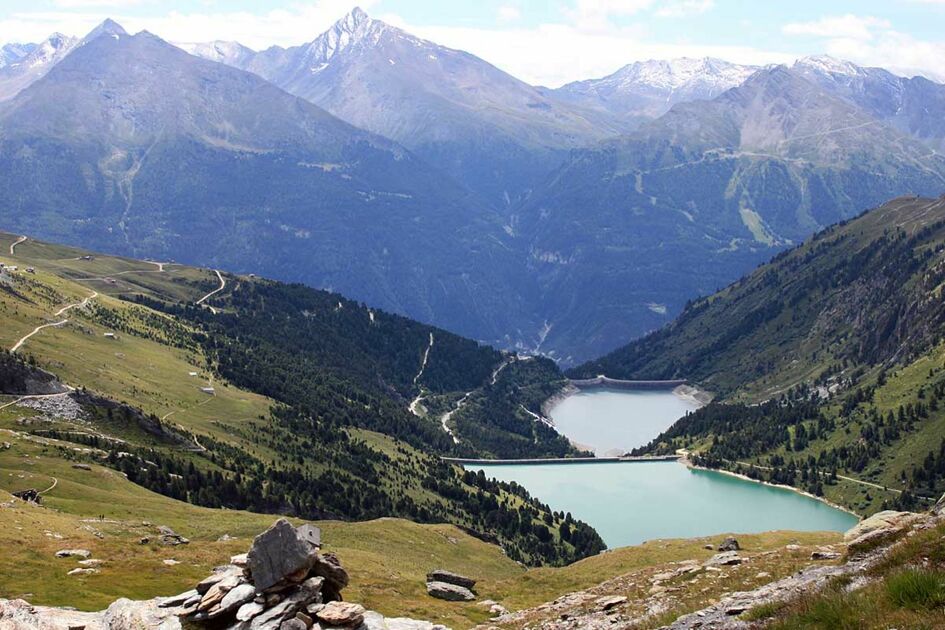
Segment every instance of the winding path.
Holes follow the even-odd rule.
[[[23,337],[11,348],[10,352],[13,353],[17,352],[27,340],[44,329],[48,328],[61,326],[68,323],[69,319],[64,319],[57,322],[49,323],[38,326],[29,333]],[[92,292],[94,293],[80,302],[68,305],[57,311],[54,315],[60,317],[69,310],[78,307],[85,307],[90,301],[99,296],[98,292]]]
[[[434,343],[434,336],[432,332],[429,335],[429,343],[424,353],[419,371],[415,376],[413,380],[413,385],[416,386],[423,374],[427,365],[429,355]],[[420,415],[417,409],[424,396],[424,391],[422,387],[414,400],[408,406],[409,411],[414,415],[419,417]]]
[[[9,252],[11,256],[15,256],[15,247],[20,244],[26,241],[29,238],[26,236],[20,236],[17,240],[10,245]]]
[[[219,270],[214,269],[214,270],[220,282],[220,286],[216,289],[212,291],[205,295],[196,302],[197,305],[201,305],[209,298],[223,290],[226,286],[226,282],[224,278]],[[209,305],[208,306],[213,314],[217,314],[217,310]]]

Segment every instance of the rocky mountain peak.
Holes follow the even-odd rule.
[[[352,46],[361,43],[377,43],[381,33],[388,27],[382,22],[370,18],[368,14],[357,6],[348,14],[337,22],[327,31],[314,40],[307,48],[307,57],[311,65],[311,72],[317,72],[324,68],[333,57]]]
[[[808,56],[797,60],[794,65],[796,69],[817,71],[824,74],[853,76],[857,75],[864,74],[865,69],[851,62],[833,57],[829,55],[818,55],[814,56]]]
[[[110,18],[107,18],[87,35],[82,41],[86,42],[90,41],[100,36],[105,35],[116,38],[129,35],[122,26]]]

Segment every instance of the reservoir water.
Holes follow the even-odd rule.
[[[703,536],[724,533],[751,533],[774,530],[845,531],[857,523],[857,517],[822,502],[787,489],[773,487],[712,471],[691,470],[678,462],[660,462],[543,464],[527,465],[468,465],[472,470],[482,469],[488,477],[517,482],[554,510],[563,511],[594,526],[610,548],[638,544],[649,539]],[[598,455],[621,453],[647,443],[697,405],[666,390],[591,389],[576,393],[557,404],[550,412],[558,430],[574,442],[592,447]]]
[[[468,467],[475,470],[483,469],[487,477],[517,482],[554,510],[563,511],[594,526],[610,548],[637,544],[650,539],[692,537],[723,533],[752,533],[775,530],[821,531],[846,531],[857,522],[857,517],[822,502],[786,489],[765,485],[712,471],[692,470],[677,462],[594,463],[522,465],[477,465]]]
[[[558,431],[569,438],[574,443],[593,450],[598,456],[621,455],[634,448],[645,445],[689,411],[695,410],[698,406],[695,402],[677,395],[670,390],[637,390],[598,388],[578,392],[565,398],[554,406],[549,413]]]

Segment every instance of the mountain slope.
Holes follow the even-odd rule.
[[[646,120],[661,116],[678,103],[700,100],[709,100],[742,83],[759,68],[707,57],[700,59],[683,58],[670,60],[651,60],[632,63],[603,78],[572,82],[549,92],[556,98],[588,109],[605,111],[621,119],[629,130]]]
[[[688,378],[720,395],[718,401],[685,417],[641,451],[665,453],[687,448],[697,464],[724,468],[772,482],[793,485],[867,514],[892,505],[912,509],[933,503],[945,490],[945,407],[945,373],[941,367],[945,352],[945,310],[941,297],[945,272],[945,199],[903,197],[822,232],[715,295],[692,302],[671,325],[572,372],[572,377],[603,373],[622,378]]]
[[[793,69],[830,92],[845,99],[868,112],[876,118],[920,140],[938,152],[945,151],[945,85],[920,77],[907,78],[895,75],[881,68],[865,68],[827,56],[803,58],[794,64]]]
[[[542,282],[543,312],[555,314],[546,344],[561,347],[583,332],[591,350],[610,351],[616,338],[630,339],[660,326],[693,295],[712,293],[782,248],[830,224],[903,193],[940,194],[945,188],[945,159],[930,152],[929,148],[783,66],[757,72],[744,83],[711,101],[680,104],[639,131],[591,151],[578,152],[544,189],[519,210],[518,228],[530,237],[531,263]],[[604,310],[621,316],[602,317]]]
[[[56,33],[40,44],[9,44],[3,47],[3,52],[0,56],[0,102],[13,98],[18,93],[43,76],[80,43],[78,39]]]
[[[521,324],[529,293],[507,270],[516,267],[507,236],[498,218],[451,180],[394,143],[349,126],[314,105],[290,95],[250,73],[194,57],[145,32],[133,36],[110,32],[89,38],[47,74],[0,109],[0,160],[5,177],[0,180],[0,221],[10,229],[125,254],[169,258],[256,272],[338,290],[377,306],[432,322],[449,322],[453,328],[481,339],[498,339]]]
[[[599,114],[592,121],[582,111],[563,104],[472,55],[426,41],[372,18],[357,8],[312,42],[288,49],[276,47],[258,53],[250,60],[229,56],[226,61],[256,73],[293,94],[309,100],[351,124],[398,141],[500,207],[506,207],[529,190],[566,157],[568,148],[588,145],[613,133]]]

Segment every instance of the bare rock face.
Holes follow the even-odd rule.
[[[317,549],[285,519],[279,519],[275,524],[255,538],[247,556],[247,566],[253,577],[253,582],[256,588],[261,591],[275,586],[287,580],[300,582],[316,562]]]
[[[432,597],[449,601],[471,601],[475,600],[475,594],[468,588],[445,582],[433,581],[426,584],[428,594]]]
[[[436,569],[427,574],[427,582],[443,582],[463,587],[472,590],[476,584],[476,580],[446,570]]]

